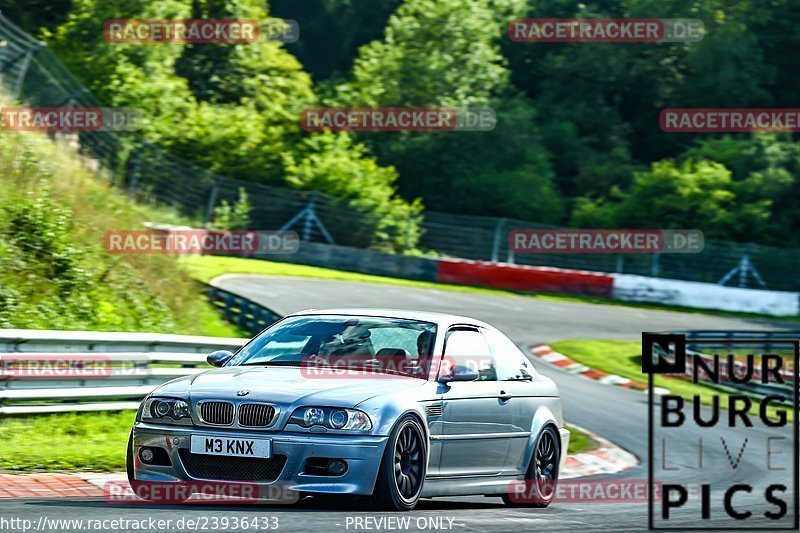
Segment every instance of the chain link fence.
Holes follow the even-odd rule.
[[[148,142],[138,134],[95,131],[71,135],[75,145],[100,175],[138,199],[172,206],[199,221],[208,222],[220,201],[236,202],[240,188],[245,188],[253,208],[250,214],[252,227],[264,230],[293,229],[305,240],[359,247],[371,247],[379,222],[374,215],[353,210],[347,201],[319,193],[274,187],[226,178],[175,156]],[[515,229],[548,228],[533,222],[492,217],[471,216],[425,211],[422,236],[416,243],[410,230],[406,251],[459,258],[632,274],[704,282],[718,283],[724,279],[728,285],[800,292],[800,250],[707,240],[703,252],[695,254],[536,254],[514,255],[509,251],[508,236]],[[46,45],[26,34],[6,18],[0,15],[0,66],[0,87],[15,99],[31,107],[102,107],[101,103],[70,73]]]

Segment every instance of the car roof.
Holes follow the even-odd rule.
[[[434,323],[442,327],[446,327],[453,324],[465,324],[486,327],[491,327],[491,326],[479,320],[472,318],[463,316],[434,312],[398,309],[378,308],[331,308],[329,309],[312,309],[300,311],[292,314],[289,316],[312,315],[331,315],[377,317],[408,319]]]

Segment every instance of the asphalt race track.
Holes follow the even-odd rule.
[[[447,312],[476,317],[497,326],[521,346],[569,338],[641,339],[641,332],[677,329],[800,329],[800,324],[680,313],[615,306],[541,300],[510,295],[490,295],[457,291],[421,289],[398,286],[309,279],[234,275],[215,280],[220,287],[251,298],[282,314],[310,308],[349,307],[387,307]],[[201,527],[177,529],[174,525],[180,518],[204,521],[206,531],[221,530],[220,522],[213,528],[212,519],[277,517],[280,531],[320,532],[401,530],[406,531],[600,531],[647,530],[647,504],[556,503],[547,509],[509,509],[496,498],[471,497],[422,501],[416,510],[405,515],[344,508],[339,504],[304,504],[288,507],[265,505],[247,507],[190,505],[113,505],[101,500],[0,500],[0,517],[23,517],[37,523],[38,517],[99,519],[122,518],[141,520],[150,517],[172,520],[173,530],[205,530]],[[630,479],[647,479],[647,395],[636,391],[600,384],[539,363],[536,368],[556,381],[560,389],[567,421],[594,431],[637,455],[644,463],[615,477]],[[735,460],[744,439],[735,429],[723,433],[730,449],[727,455],[718,440],[704,446],[704,470],[692,481],[724,485],[753,480],[764,468],[767,437],[775,434],[791,438],[790,430],[766,432],[756,420],[756,427],[748,429],[750,440],[735,470],[727,466],[731,456]],[[697,440],[705,434],[683,427],[677,441],[671,436],[668,463],[684,465],[678,480],[688,482],[686,472],[697,459]],[[711,519],[699,523],[699,510],[685,513],[668,525],[690,529],[734,526],[722,511],[722,495],[712,491]],[[774,508],[758,489],[751,495],[736,495],[736,506],[759,515]],[[791,472],[785,471],[785,480],[790,492],[784,495],[792,513]],[[392,516],[410,520],[408,525],[382,521]],[[666,473],[661,480],[668,482],[670,478]],[[757,530],[757,522],[747,525]]]

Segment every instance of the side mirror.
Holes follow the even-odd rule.
[[[466,366],[457,365],[451,368],[453,369],[449,375],[441,376],[438,380],[439,383],[445,383],[461,381],[476,381],[479,377],[479,373]]]
[[[207,356],[207,361],[209,365],[216,367],[221,367],[227,363],[233,356],[233,353],[227,350],[219,350],[214,352],[213,352]]]

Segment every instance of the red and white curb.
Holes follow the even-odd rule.
[[[127,474],[122,473],[51,473],[29,474],[0,474],[0,499],[49,499],[53,498],[76,499],[96,499],[105,497],[107,484],[112,483],[119,487],[127,486]],[[560,479],[569,479],[600,474],[613,474],[636,466],[639,462],[634,455],[618,447],[606,440],[581,428],[577,428],[601,444],[599,448],[586,452],[567,456],[565,467],[560,474]]]
[[[560,474],[560,479],[568,479],[603,474],[614,474],[637,466],[640,462],[636,456],[605,439],[585,429],[570,423],[572,427],[586,434],[600,444],[597,449],[568,456],[565,463],[565,468]]]
[[[645,383],[637,382],[621,376],[606,373],[579,363],[565,355],[557,352],[545,344],[541,344],[530,347],[530,351],[534,356],[543,361],[571,373],[577,374],[583,377],[597,381],[604,384],[619,386],[636,390],[640,390],[647,393],[649,386]],[[657,395],[670,394],[667,389],[659,387],[655,387],[653,392]]]
[[[95,498],[103,496],[103,484],[93,483],[90,479],[103,474],[87,474],[46,473],[42,474],[0,474],[0,498]]]

